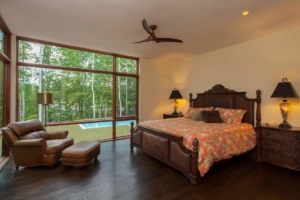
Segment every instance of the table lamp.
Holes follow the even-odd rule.
[[[272,95],[271,98],[284,98],[282,103],[280,103],[280,108],[283,120],[283,122],[278,126],[281,128],[290,128],[292,127],[287,121],[289,109],[289,105],[290,105],[285,98],[299,98],[295,90],[290,82],[287,82],[287,78],[284,78],[283,77],[282,82],[278,83],[277,88],[276,86],[275,90]]]
[[[171,94],[169,98],[170,99],[175,99],[174,103],[173,101],[174,113],[173,111],[172,115],[178,115],[177,109],[178,103],[176,100],[177,99],[182,99],[182,95],[180,94],[179,89],[178,91],[175,87]]]

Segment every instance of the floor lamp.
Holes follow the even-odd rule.
[[[37,96],[37,102],[38,104],[42,104],[44,108],[44,124],[46,127],[47,119],[47,106],[50,104],[52,104],[52,93],[38,93]]]

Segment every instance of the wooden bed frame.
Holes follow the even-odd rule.
[[[200,179],[200,174],[198,170],[198,157],[199,141],[195,138],[193,141],[193,150],[187,149],[183,144],[183,137],[174,136],[166,132],[148,128],[138,124],[135,128],[133,122],[131,124],[131,134],[130,147],[132,151],[134,146],[135,147],[139,148],[146,153],[159,160],[178,170],[191,180],[192,184],[196,185]],[[211,89],[202,93],[198,93],[196,98],[194,100],[191,93],[189,99],[190,103],[190,107],[198,108],[203,107],[217,107],[247,110],[242,121],[242,122],[251,124],[257,127],[261,125],[261,112],[260,108],[261,98],[261,91],[257,89],[256,93],[257,97],[254,99],[246,98],[246,92],[238,92],[228,89],[223,86],[218,84]],[[255,113],[255,101],[256,103],[256,112]],[[256,117],[256,125],[254,123]]]

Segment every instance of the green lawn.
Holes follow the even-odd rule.
[[[2,156],[2,135],[0,135],[0,159]],[[4,141],[3,140],[3,142],[4,142]]]
[[[54,126],[48,126],[46,129],[49,131],[56,130],[54,131],[61,130],[68,130],[69,132],[68,137],[73,137],[74,139],[74,143],[76,143],[82,141],[91,141],[98,140],[111,139],[112,137],[112,127],[93,128],[83,129],[77,124],[73,124],[75,125]],[[117,137],[130,135],[130,126],[128,125],[120,125],[116,127]]]

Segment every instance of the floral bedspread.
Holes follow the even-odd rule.
[[[251,124],[244,123],[237,125],[238,124],[216,123],[206,123],[199,121],[195,121],[191,119],[182,117],[183,118],[175,118],[160,120],[145,121],[138,124],[151,128],[152,128],[170,133],[179,136],[183,136],[185,140],[183,140],[185,147],[192,150],[192,142],[194,138],[198,138],[200,145],[199,151],[198,166],[201,176],[204,176],[209,169],[212,165],[214,161],[230,158],[231,157],[248,151],[255,147],[256,143],[256,132]]]

